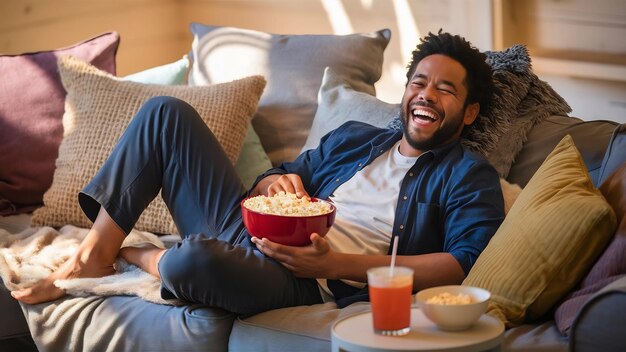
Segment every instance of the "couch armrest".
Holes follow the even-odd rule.
[[[21,308],[18,302],[10,295],[10,291],[5,286],[0,278],[0,312],[2,312],[0,315],[0,340],[25,336],[30,336],[30,332]],[[0,342],[0,350],[3,344]]]
[[[570,351],[626,351],[626,335],[625,331],[626,323],[626,276],[623,277],[606,286],[591,297],[583,306],[574,321],[572,325],[570,337]]]

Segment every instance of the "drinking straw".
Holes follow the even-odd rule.
[[[394,236],[392,246],[392,254],[390,267],[390,271],[389,276],[393,276],[394,269],[396,256],[398,244],[398,236]]]

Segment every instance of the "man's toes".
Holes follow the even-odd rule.
[[[25,296],[29,295],[32,290],[29,288],[27,289],[26,289],[11,291],[11,293],[10,293],[12,297],[19,300]]]
[[[33,302],[33,295],[34,293],[32,288],[28,288],[20,290],[10,292],[12,296],[17,300],[25,303],[29,303]]]
[[[34,304],[56,300],[64,295],[64,291],[56,286],[43,284],[44,285],[36,285],[32,287],[20,290],[12,291],[11,294],[15,299],[21,302],[29,304]]]

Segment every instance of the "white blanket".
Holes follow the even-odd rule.
[[[68,225],[58,230],[48,227],[30,228],[18,234],[12,234],[0,228],[0,275],[6,287],[10,290],[25,288],[48,276],[71,256],[89,230]],[[58,280],[54,282],[55,286],[64,289],[68,295],[83,296],[96,295],[100,296],[123,295],[134,295],[155,303],[177,305],[182,303],[176,300],[163,300],[160,295],[160,282],[157,278],[130,264],[119,257],[115,264],[116,274],[99,278],[86,278],[66,280]],[[163,243],[156,235],[146,232],[132,231],[125,240],[122,247],[151,243],[163,249]]]

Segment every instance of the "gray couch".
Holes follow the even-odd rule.
[[[32,341],[42,351],[254,351],[330,351],[330,326],[338,318],[369,309],[368,302],[355,303],[341,310],[331,303],[274,310],[249,317],[239,317],[224,311],[196,304],[178,307],[154,304],[132,296],[90,297],[65,297],[54,302],[32,306],[20,305],[12,299],[4,287],[0,287],[0,350],[31,350],[35,348]],[[626,304],[626,275],[619,278],[590,297],[578,313],[571,330],[569,340],[560,334],[550,313],[541,320],[507,330],[502,347],[503,351],[563,351],[567,350],[590,351],[625,350]],[[613,163],[623,163],[626,134],[626,126],[610,121],[594,121],[584,122],[579,119],[561,116],[551,116],[532,128],[508,175],[508,181],[524,186],[551,150],[565,134],[570,134],[579,148],[593,180],[598,184],[601,168],[606,166],[605,153],[612,151]],[[0,218],[0,227],[14,232],[28,226],[28,215]]]

